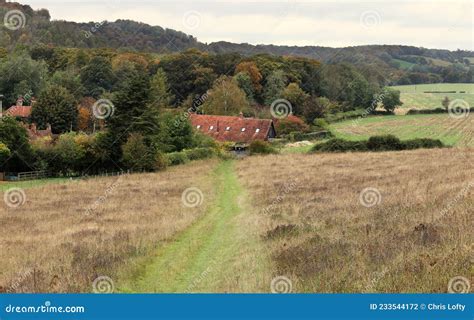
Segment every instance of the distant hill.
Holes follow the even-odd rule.
[[[18,30],[11,31],[6,28],[0,29],[0,46],[10,48],[18,44],[31,45],[43,44],[55,46],[83,48],[97,48],[106,47],[143,52],[160,53],[178,52],[191,48],[195,48],[212,53],[227,53],[234,52],[244,55],[250,55],[263,53],[283,56],[288,55],[299,56],[316,59],[328,63],[347,62],[355,64],[376,64],[390,69],[426,74],[431,73],[442,74],[442,68],[453,68],[458,71],[467,70],[474,64],[474,52],[460,50],[454,51],[422,48],[410,46],[394,45],[371,45],[341,48],[335,48],[316,46],[306,46],[302,47],[292,46],[238,44],[223,41],[207,44],[202,43],[192,36],[176,30],[163,28],[129,20],[118,20],[114,22],[101,22],[79,23],[64,21],[51,21],[48,9],[34,10],[29,6],[0,0],[0,13],[2,17],[9,10],[16,9],[25,13],[26,23],[25,27]],[[466,79],[452,79],[460,82]],[[414,79],[409,79],[412,84]]]

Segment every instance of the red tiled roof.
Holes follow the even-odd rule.
[[[268,119],[260,119],[231,116],[199,115],[197,114],[191,114],[190,120],[194,128],[198,129],[199,131],[220,141],[226,141],[246,143],[256,140],[267,140],[274,132],[273,121]]]
[[[31,114],[32,107],[30,106],[11,106],[5,113],[5,115],[8,115],[14,117],[28,118]]]

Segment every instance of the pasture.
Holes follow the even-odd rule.
[[[433,114],[434,115],[377,116],[345,121],[332,124],[331,128],[337,137],[349,140],[365,140],[374,135],[392,134],[403,140],[418,138],[424,138],[439,139],[448,146],[470,147],[474,147],[474,116],[470,114],[467,117],[458,119],[450,117],[448,114]]]
[[[474,167],[465,165],[474,161],[473,149],[440,149],[405,152],[346,154],[290,154],[248,157],[237,161],[201,161],[171,168],[163,172],[99,178],[25,188],[26,202],[15,209],[0,203],[0,292],[92,292],[96,278],[107,276],[112,292],[270,292],[272,279],[283,277],[289,280],[291,292],[446,292],[449,279],[455,276],[469,277],[473,238],[472,229],[473,185]],[[190,197],[183,196],[190,187],[195,191]]]
[[[446,96],[452,101],[456,99],[460,99],[465,100],[472,108],[474,105],[474,84],[462,83],[453,84],[449,83],[442,83],[440,84],[429,84],[411,85],[393,86],[392,89],[399,90],[401,93],[401,100],[404,104],[396,111],[399,113],[405,113],[410,109],[428,109],[443,108],[442,101]],[[439,91],[435,93],[429,91]]]

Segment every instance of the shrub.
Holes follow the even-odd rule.
[[[309,126],[301,119],[293,115],[288,115],[287,117],[283,119],[279,119],[275,121],[275,129],[278,135],[283,135],[298,131],[302,132],[306,132],[309,130]]]
[[[169,163],[168,159],[165,154],[161,152],[157,152],[155,156],[154,168],[153,169],[158,171],[166,169]]]
[[[215,152],[213,148],[194,148],[196,149],[192,149],[184,150],[184,152],[189,159],[190,160],[196,160],[209,158],[215,155]]]
[[[175,152],[167,154],[169,165],[177,165],[184,164],[190,161],[186,153],[182,152]]]
[[[397,137],[390,135],[385,136],[376,136],[372,137],[367,141],[349,141],[341,139],[331,139],[323,143],[315,145],[310,152],[336,152],[365,151],[386,151],[411,150],[421,148],[441,148],[446,146],[439,140],[427,139],[416,139],[404,141],[400,141]]]
[[[421,148],[440,148],[444,147],[444,144],[438,139],[411,139],[413,140],[409,140],[402,142],[404,149],[409,150]]]
[[[249,147],[249,150],[250,154],[270,154],[277,153],[277,152],[268,142],[260,140],[254,140],[256,141],[252,141]]]
[[[11,153],[11,152],[7,145],[4,144],[0,142],[0,164],[2,164],[10,157]]]
[[[289,135],[290,142],[291,141],[300,141],[304,140],[304,134],[302,132],[296,131],[295,132],[291,132]]]
[[[372,151],[379,151],[398,150],[402,150],[403,147],[401,142],[400,139],[393,135],[384,135],[380,136],[376,136],[370,137],[368,141],[367,142],[367,148]]]
[[[127,141],[122,147],[122,160],[125,165],[129,168],[135,170],[141,170],[150,171],[155,169],[156,163],[156,152],[150,147],[146,145],[144,141],[144,137],[140,134],[136,133],[132,133],[129,137]]]
[[[367,151],[367,146],[366,142],[360,141],[349,141],[341,139],[335,138],[329,140],[326,142],[320,144],[316,144],[311,151],[314,152],[337,152],[358,151]]]
[[[325,130],[329,130],[329,125],[325,119],[324,119],[319,118],[314,120],[313,125],[314,125],[313,130],[321,130],[321,131]]]

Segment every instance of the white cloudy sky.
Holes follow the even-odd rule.
[[[23,3],[31,5],[35,9],[48,8],[53,18],[82,22],[122,19],[131,19],[154,25],[176,29],[193,35],[203,42],[212,42],[222,40],[240,43],[295,45],[316,45],[337,47],[367,44],[400,44],[420,46],[431,48],[460,49],[474,50],[473,22],[474,6],[471,0],[432,1],[420,0],[372,1],[268,0],[253,1],[245,0],[222,0],[218,1],[188,0],[166,1],[138,0],[82,0],[19,0]]]

